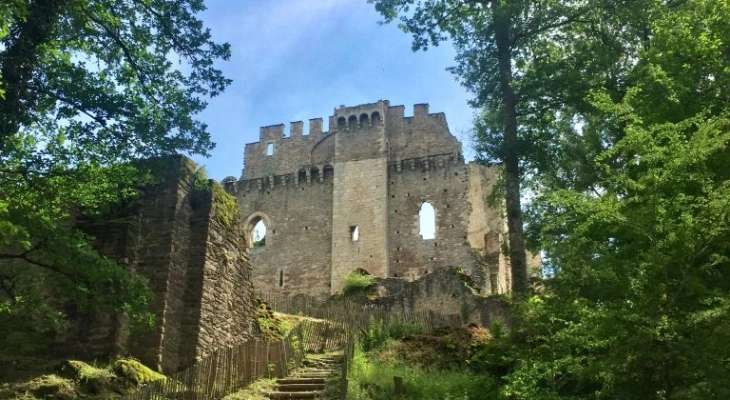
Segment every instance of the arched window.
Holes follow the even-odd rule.
[[[253,228],[249,234],[250,239],[251,243],[251,247],[261,247],[265,246],[266,242],[267,228],[266,224],[263,218],[259,217],[258,216],[257,220],[252,221]]]
[[[300,183],[306,181],[306,170],[304,169],[300,169],[298,173],[298,180]]]
[[[368,119],[368,114],[364,113],[360,115],[360,126],[363,127],[367,127],[369,122]]]
[[[419,216],[419,232],[423,240],[435,239],[436,227],[435,210],[433,206],[428,202],[424,202],[420,207]]]
[[[325,167],[324,165],[323,171],[324,179],[326,179],[333,178],[334,174],[334,168],[330,165],[326,165]]]
[[[379,124],[380,122],[380,114],[377,112],[373,112],[371,116],[371,120],[373,125]]]
[[[314,166],[311,170],[311,179],[313,182],[319,179],[319,169],[315,167]]]
[[[338,130],[342,131],[346,128],[346,124],[347,122],[345,117],[339,117],[337,121],[337,124]]]
[[[357,126],[357,117],[354,115],[353,115],[349,117],[348,124],[348,128],[351,129],[355,129]]]

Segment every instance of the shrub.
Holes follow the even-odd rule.
[[[388,320],[377,319],[371,316],[367,329],[362,330],[359,339],[361,348],[367,352],[382,347],[389,339],[399,340],[408,336],[418,334],[424,333],[425,329],[422,325],[404,322],[396,318]]]
[[[347,400],[388,400],[392,399],[445,400],[491,400],[497,398],[497,386],[495,380],[487,375],[479,375],[468,372],[435,370],[428,370],[416,365],[405,365],[401,363],[385,362],[380,361],[358,350],[355,354],[349,379],[347,396]],[[393,380],[394,375],[402,377],[405,385],[405,394],[395,394]]]
[[[345,297],[366,294],[369,290],[375,286],[372,276],[366,274],[361,271],[356,270],[348,274],[345,278],[342,293]]]

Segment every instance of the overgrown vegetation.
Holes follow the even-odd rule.
[[[346,297],[361,296],[368,294],[370,290],[374,288],[375,286],[372,276],[362,271],[356,270],[351,272],[344,278],[343,287],[341,291],[342,295]]]
[[[59,306],[126,315],[134,326],[150,328],[153,322],[147,307],[152,295],[143,279],[130,273],[113,261],[102,256],[92,247],[93,239],[76,228],[73,220],[80,215],[91,218],[105,214],[137,195],[137,185],[144,181],[132,161],[136,159],[186,153],[207,155],[213,147],[206,125],[195,119],[206,106],[206,98],[220,94],[231,81],[224,77],[214,61],[230,57],[229,45],[215,43],[198,16],[205,8],[203,1],[135,1],[116,3],[105,1],[20,1],[3,1],[0,10],[0,338],[15,332],[25,332],[30,336],[51,335],[62,328],[66,316]],[[174,69],[168,55],[176,54],[181,65]]]
[[[212,198],[213,215],[215,219],[228,229],[233,229],[239,226],[240,220],[240,211],[236,199],[225,191],[222,185],[208,178],[205,166],[200,166],[193,171],[190,177],[193,189],[211,194]]]
[[[166,378],[162,375],[155,372],[133,359],[120,359],[107,366],[98,366],[75,360],[68,360],[48,368],[45,373],[29,379],[20,380],[0,386],[0,399],[46,400],[61,400],[82,398],[91,399],[120,399],[125,395],[133,393],[139,386],[157,380]]]
[[[474,369],[471,359],[477,354],[477,350],[485,346],[489,337],[487,332],[478,328],[459,328],[445,329],[429,334],[424,334],[421,326],[394,322],[389,324],[381,322],[372,323],[367,332],[362,332],[353,360],[352,370],[348,376],[349,382],[347,399],[352,400],[419,399],[452,399],[456,400],[495,399],[498,392],[497,380],[490,375]],[[403,378],[405,393],[397,393],[394,384],[394,377]]]
[[[545,279],[539,292],[517,289],[511,331],[480,351],[480,364],[499,381],[500,397],[518,400],[601,399],[635,399],[676,400],[730,397],[730,198],[730,26],[730,0],[645,1],[561,1],[371,0],[387,21],[399,18],[403,29],[414,35],[414,48],[424,48],[450,38],[457,50],[455,73],[474,95],[473,104],[483,108],[474,128],[477,150],[484,162],[505,162],[507,218],[519,220],[519,183],[530,189],[531,203],[525,209],[528,245],[544,254]],[[519,224],[510,223],[510,258],[520,251]],[[521,278],[513,268],[513,284]]]
[[[269,400],[267,393],[274,391],[276,384],[276,379],[269,379],[263,378],[258,380],[257,380],[244,388],[223,398],[223,400]]]
[[[358,337],[360,347],[365,351],[371,351],[380,348],[385,345],[388,340],[398,340],[411,335],[423,333],[424,329],[423,325],[404,322],[397,318],[393,318],[388,320],[382,320],[371,316],[367,329],[361,331]]]
[[[278,341],[285,337],[294,327],[299,319],[299,317],[291,315],[274,312],[265,301],[257,297],[253,300],[256,307],[256,313],[255,317],[259,327],[262,338],[268,341]]]

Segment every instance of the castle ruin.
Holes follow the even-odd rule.
[[[413,116],[405,117],[405,106],[391,106],[387,100],[353,107],[339,106],[329,118],[329,131],[323,131],[323,120],[319,118],[309,120],[309,132],[305,136],[302,122],[292,122],[288,137],[283,124],[260,128],[260,141],[246,145],[243,174],[240,180],[230,176],[223,181],[225,189],[237,198],[245,231],[248,237],[254,285],[258,291],[288,295],[303,294],[322,298],[341,290],[345,276],[356,269],[378,277],[414,280],[445,266],[458,266],[469,272],[485,293],[503,293],[510,290],[510,273],[507,260],[500,250],[506,235],[506,223],[499,209],[488,207],[486,199],[497,179],[498,167],[464,162],[460,142],[450,133],[444,113],[429,113],[428,104],[414,105]],[[425,208],[431,208],[433,236],[422,235],[423,221],[419,213]],[[265,241],[255,242],[254,227],[262,221],[266,227]]]

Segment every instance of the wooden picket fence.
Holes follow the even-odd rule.
[[[397,322],[421,325],[428,332],[444,326],[457,326],[461,323],[459,315],[444,315],[429,311],[413,311],[401,310],[397,313],[383,307],[359,304],[345,300],[330,301],[322,303],[310,298],[290,298],[260,294],[262,298],[275,310],[284,313],[309,317],[304,319],[281,341],[272,343],[257,339],[249,341],[215,351],[188,368],[170,376],[166,380],[150,383],[124,398],[130,400],[197,400],[218,399],[236,391],[261,378],[279,378],[287,376],[294,368],[300,366],[306,353],[319,353],[343,350],[343,360],[339,381],[343,400],[347,392],[347,377],[354,351],[357,332],[368,328],[372,322]]]
[[[344,324],[326,321],[302,320],[282,341],[272,343],[261,340],[253,340],[216,351],[184,370],[169,376],[163,381],[157,381],[140,388],[136,393],[123,397],[129,400],[201,400],[221,398],[261,378],[279,378],[287,376],[292,369],[300,366],[306,352],[314,353],[342,349],[350,340],[350,331]]]
[[[346,335],[347,340],[342,348],[343,356],[339,379],[339,388],[340,400],[346,400],[348,385],[347,377],[351,366],[358,332],[366,332],[372,323],[404,323],[421,325],[428,333],[445,326],[461,326],[461,318],[459,314],[446,315],[427,310],[420,311],[396,310],[376,305],[355,303],[345,299],[331,300],[323,303],[313,298],[301,296],[293,298],[269,294],[259,293],[259,298],[263,299],[273,310],[288,314],[306,316],[339,323],[351,332]]]
[[[324,303],[313,298],[301,296],[293,298],[260,292],[258,296],[263,300],[274,310],[286,314],[307,316],[324,320],[340,322],[355,328],[366,328],[373,319],[383,321],[392,321],[396,320],[400,322],[422,325],[426,331],[431,331],[444,326],[459,326],[462,318],[457,314],[443,314],[428,310],[415,311],[407,310],[394,310],[385,306],[355,303],[346,299],[330,300]]]

